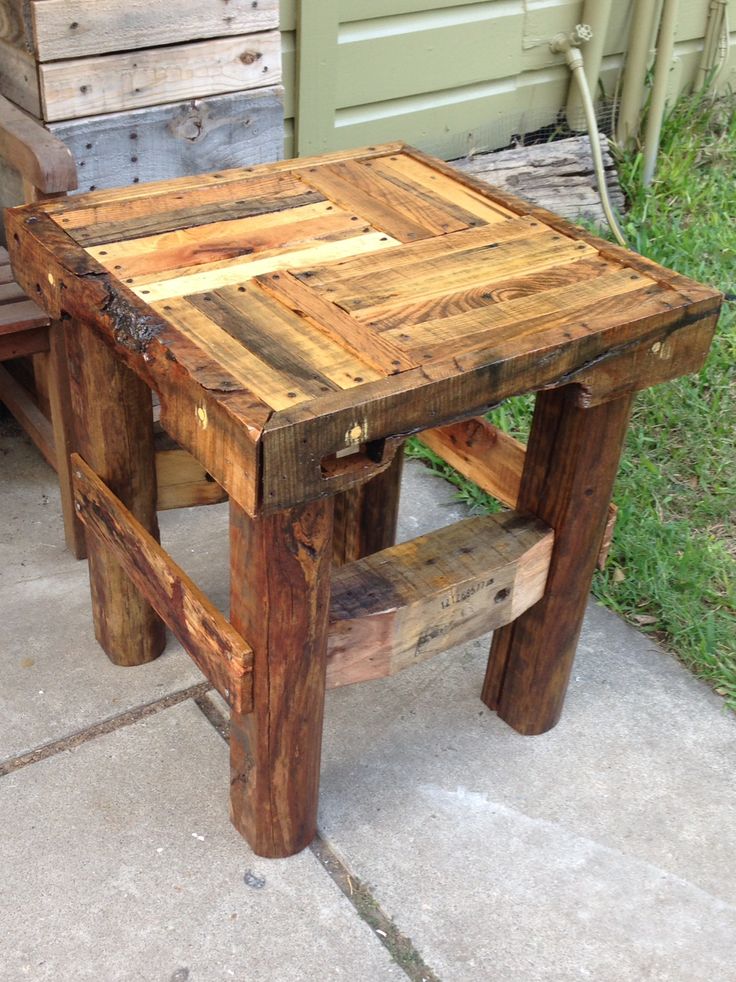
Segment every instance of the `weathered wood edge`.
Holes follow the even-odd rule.
[[[217,185],[223,185],[266,174],[280,173],[284,171],[297,171],[319,164],[362,158],[369,159],[397,152],[402,148],[402,144],[395,142],[386,144],[371,146],[306,158],[288,159],[243,167],[218,170]],[[70,207],[77,209],[117,201],[124,201],[200,187],[205,177],[213,181],[212,175],[193,175],[170,180],[142,183],[132,187],[90,192],[74,196],[72,204],[61,201],[44,202],[43,209],[49,214],[56,214]]]
[[[78,454],[72,454],[72,475],[77,513],[89,532],[107,546],[133,582],[176,636],[203,673],[233,709],[243,713],[252,709],[252,682],[253,652],[245,641],[193,582],[100,479]]]
[[[329,483],[320,478],[320,460],[351,443],[349,435],[359,425],[362,441],[376,441],[389,435],[403,437],[428,429],[428,416],[437,427],[481,415],[509,397],[544,389],[576,384],[581,407],[606,401],[605,378],[593,398],[584,389],[602,373],[600,368],[618,360],[640,366],[639,376],[627,372],[626,391],[633,392],[652,384],[652,374],[647,364],[647,354],[655,343],[665,344],[676,332],[701,323],[696,352],[683,370],[673,369],[669,377],[700,369],[706,357],[720,304],[720,294],[710,293],[702,299],[668,307],[621,324],[607,332],[586,335],[564,346],[550,345],[541,356],[538,350],[484,362],[474,367],[463,367],[454,359],[432,366],[431,376],[425,368],[411,370],[378,382],[365,383],[357,392],[336,393],[273,414],[263,429],[263,507],[266,511],[330,493]],[[299,470],[284,476],[278,462],[286,457],[299,462]],[[620,385],[609,396],[614,399],[620,395]],[[660,362],[659,372],[667,371],[668,365]],[[463,377],[463,386],[455,385],[456,378]],[[653,381],[666,381],[660,374]]]
[[[0,95],[0,156],[19,172],[24,180],[43,193],[63,193],[77,189],[77,171],[73,155],[67,146],[49,132],[35,119],[18,108],[4,97]]]
[[[540,520],[511,513],[501,515],[470,518],[333,570],[331,615],[328,635],[327,688],[391,676],[513,621],[542,597],[553,549],[554,532]],[[465,560],[455,568],[455,577],[429,590],[424,577],[427,548],[448,560],[452,554]],[[377,574],[390,582],[400,577],[402,595],[392,598],[388,606],[371,599],[371,586]],[[474,554],[473,545],[490,527],[498,539],[494,550],[483,548]],[[356,614],[351,600],[358,593],[361,597],[361,611]],[[347,590],[348,607],[340,607],[341,588]]]
[[[6,211],[9,253],[18,282],[55,320],[68,315],[89,322],[126,363],[161,399],[161,424],[174,439],[193,454],[222,487],[251,515],[258,513],[260,480],[260,441],[263,427],[273,411],[222,370],[221,388],[207,387],[193,378],[166,344],[173,328],[78,245],[39,205],[29,205]]]

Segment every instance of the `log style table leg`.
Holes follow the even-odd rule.
[[[359,559],[395,545],[401,481],[403,468],[404,452],[403,446],[397,450],[393,460],[388,468],[365,483],[338,494],[335,499],[335,515],[333,544],[333,561],[337,566]]]
[[[231,623],[254,650],[254,707],[251,714],[231,713],[231,820],[257,854],[272,858],[289,856],[308,846],[316,831],[325,682],[332,540],[333,499],[327,498],[253,520],[235,502],[231,502]]]
[[[559,719],[571,670],[630,413],[632,396],[626,396],[586,410],[576,404],[574,385],[538,394],[517,509],[536,515],[555,530],[555,543],[544,597],[513,622],[495,632],[481,699],[518,732],[538,735],[552,728]]]
[[[76,444],[82,457],[152,535],[158,539],[152,410],[150,390],[114,354],[92,328],[80,321],[68,323],[66,340],[76,431]],[[164,649],[166,638],[164,625],[106,548],[88,534],[87,547],[96,638],[114,664],[125,666],[139,665],[155,659]]]

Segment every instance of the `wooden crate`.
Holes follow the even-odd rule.
[[[276,160],[283,155],[283,107],[278,0],[177,0],[174,17],[170,0],[71,0],[0,0],[0,93],[44,123],[72,149],[78,168],[80,190],[118,186]],[[21,187],[14,174],[0,173],[2,207],[21,202]]]

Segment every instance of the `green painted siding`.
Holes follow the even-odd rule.
[[[457,157],[473,149],[488,149],[506,144],[514,132],[528,131],[553,122],[567,95],[569,73],[561,58],[550,53],[548,40],[558,32],[571,30],[581,19],[584,0],[282,0],[283,66],[286,95],[286,153],[290,157],[402,138],[444,158]],[[681,0],[670,88],[671,97],[692,83],[699,64],[710,0]],[[614,93],[628,37],[631,2],[616,0],[607,34],[601,80],[608,94]],[[730,78],[736,82],[736,34],[731,34]],[[736,29],[736,0],[729,0],[730,24]]]

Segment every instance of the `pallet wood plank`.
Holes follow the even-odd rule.
[[[405,214],[397,195],[389,195],[385,188],[375,181],[371,182],[364,177],[359,181],[354,170],[360,166],[359,162],[345,161],[318,167],[301,169],[298,173],[305,184],[318,190],[341,207],[350,211],[383,232],[402,242],[409,242],[429,238],[435,234],[434,230],[421,220],[418,215],[409,216]]]
[[[252,707],[252,678],[253,652],[245,641],[193,582],[78,454],[72,454],[72,465],[75,499],[80,517],[89,531],[112,552],[127,574],[176,636],[203,673],[233,709],[246,714]]]
[[[172,17],[167,0],[128,0],[122,7],[117,0],[30,0],[35,48],[40,62],[72,58],[109,52],[174,44],[212,37],[248,34],[278,27],[278,0],[260,0],[255,6],[251,0],[230,0],[225,4],[220,0],[177,0],[176,15]]]
[[[334,240],[305,242],[288,251],[278,250],[274,255],[254,258],[246,257],[214,263],[202,270],[170,271],[170,275],[155,274],[156,279],[146,276],[136,278],[130,289],[144,300],[151,302],[243,284],[254,277],[282,269],[296,270],[335,259],[375,252],[395,245],[396,241],[375,230]]]
[[[363,359],[381,374],[391,374],[417,366],[416,361],[412,360],[400,347],[389,340],[364,329],[362,325],[340,308],[304,285],[301,281],[287,272],[281,272],[258,277],[256,283],[288,309],[307,318],[314,328],[344,346],[359,358]]]
[[[502,515],[471,518],[341,567],[333,572],[328,643],[327,686],[331,687],[393,675],[455,645],[466,642],[515,619],[542,597],[555,534],[540,522],[510,512]]]
[[[359,276],[334,284],[332,298],[347,310],[361,317],[378,321],[383,311],[416,298],[426,299],[477,285],[491,284],[501,279],[541,270],[595,255],[595,251],[586,245],[552,234],[540,234],[527,239],[518,239],[456,253],[445,258],[425,260],[384,273],[378,283],[373,275]]]
[[[373,165],[382,172],[393,174],[413,184],[432,190],[457,206],[491,224],[517,217],[517,211],[496,202],[470,188],[464,187],[456,181],[406,154],[395,154],[375,161]]]
[[[474,417],[468,420],[425,431],[419,434],[420,441],[474,484],[511,509],[517,509],[520,487],[526,454],[525,445],[489,422],[485,417]],[[603,570],[610,549],[617,516],[617,507],[611,502],[603,541],[597,559],[597,567]]]
[[[205,266],[233,259],[258,259],[260,254],[275,255],[306,243],[341,239],[355,234],[355,227],[345,213],[328,210],[330,206],[309,208],[303,204],[301,196],[292,200],[295,208],[262,216],[238,218],[210,222],[205,229],[196,228],[182,229],[157,235],[96,245],[88,249],[91,255],[122,278],[135,277],[142,274],[151,279],[157,274]]]
[[[223,313],[222,306],[213,299],[209,304],[192,302],[193,298],[168,300],[152,306],[190,339],[212,360],[213,364],[226,363],[230,374],[244,387],[248,386],[255,395],[274,408],[285,408],[297,400],[303,400],[320,395],[326,388],[337,388],[326,379],[314,379],[303,369],[298,380],[291,374],[258,357],[224,329],[222,325],[227,316],[227,308]],[[231,322],[237,319],[231,315]]]
[[[530,237],[547,231],[546,227],[532,219],[522,218],[505,221],[493,227],[483,226],[409,244],[394,243],[393,248],[370,256],[356,257],[332,262],[324,267],[316,265],[308,271],[297,274],[300,279],[307,279],[315,289],[332,287],[343,281],[370,274],[376,276],[392,271],[401,266],[499,244],[510,240]]]
[[[273,85],[281,81],[280,35],[277,30],[232,38],[221,38],[178,45],[39,64],[38,73],[45,120],[50,122],[132,109]]]

